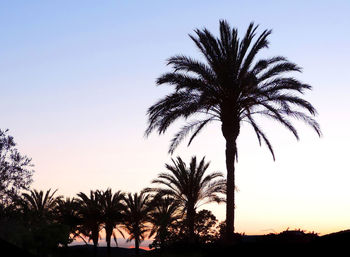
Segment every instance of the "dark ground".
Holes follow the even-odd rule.
[[[6,256],[13,257],[33,257],[35,256],[31,254],[9,243],[1,239],[0,240],[0,256],[3,257],[8,257]]]
[[[224,246],[219,244],[215,244],[195,248],[175,248],[162,252],[156,251],[148,252],[143,256],[156,257],[214,257],[249,256],[306,256],[310,257],[317,256],[329,256],[333,257],[340,256],[345,256],[350,257],[350,230],[347,230],[323,236],[311,235],[307,235],[300,233],[297,231],[290,231],[286,233],[277,235],[254,236],[252,237],[246,236],[239,242],[231,246]]]
[[[140,255],[146,257],[210,257],[253,256],[333,256],[350,256],[350,230],[347,230],[319,237],[320,236],[307,237],[297,233],[290,232],[282,235],[248,236],[243,237],[241,241],[231,246],[226,246],[219,244],[214,244],[202,246],[193,246],[189,247],[183,246],[177,246],[173,248],[162,251],[158,250],[154,251],[147,251],[140,249]],[[80,246],[72,246],[65,249],[62,248],[54,257],[93,257],[93,247],[82,245]],[[4,241],[0,241],[0,257],[15,257],[19,256],[24,257],[34,257],[34,256]],[[111,257],[126,257],[135,256],[134,249],[112,247]],[[99,247],[97,257],[103,257],[107,256],[107,247]]]
[[[93,246],[79,245],[75,246],[72,246],[67,249],[62,249],[62,251],[56,256],[63,257],[92,257],[94,256],[93,251]],[[135,252],[134,249],[126,248],[115,247],[111,247],[111,257],[128,257],[135,256]],[[98,257],[106,257],[108,256],[107,251],[107,247],[98,247],[97,256]],[[146,251],[142,249],[139,249],[141,257]]]

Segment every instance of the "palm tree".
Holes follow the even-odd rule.
[[[135,251],[138,256],[139,252],[139,248],[140,242],[144,240],[146,234],[150,229],[145,222],[149,222],[150,202],[150,196],[143,191],[139,194],[135,193],[134,194],[128,193],[124,198],[125,209],[123,222],[122,227],[129,235],[128,241],[135,240]]]
[[[69,232],[64,230],[62,226],[57,225],[55,222],[55,216],[57,209],[58,203],[63,196],[54,197],[57,190],[51,192],[51,188],[45,192],[41,190],[39,191],[34,189],[27,193],[23,193],[19,203],[20,210],[23,211],[24,217],[25,234],[34,240],[30,246],[37,256],[47,256],[52,248],[57,247],[61,243],[66,244],[70,236],[63,238],[61,232]]]
[[[153,227],[151,229],[149,237],[151,237],[156,234],[156,239],[158,239],[160,244],[160,248],[163,249],[165,245],[165,242],[169,234],[169,230],[175,227],[177,221],[181,219],[184,215],[179,211],[180,203],[173,198],[169,196],[163,196],[158,194],[154,198],[152,202],[152,209],[150,213],[150,221]]]
[[[79,207],[78,211],[81,219],[81,223],[79,227],[79,232],[93,241],[94,247],[94,254],[96,257],[100,230],[102,226],[103,221],[103,217],[101,199],[101,192],[98,190],[95,191],[91,190],[90,192],[90,196],[86,195],[85,193],[81,192],[77,194],[78,198]]]
[[[69,227],[69,231],[70,235],[68,236],[74,236],[69,241],[73,241],[75,237],[80,237],[79,233],[78,232],[78,226],[80,222],[79,211],[78,213],[79,208],[79,204],[77,199],[73,197],[74,198],[70,198],[68,197],[65,199],[60,199],[57,206],[56,211],[56,220],[57,220],[59,224],[63,224]]]
[[[303,83],[293,77],[285,76],[286,73],[295,72],[301,72],[301,68],[284,57],[280,56],[255,61],[257,54],[269,44],[267,39],[272,30],[264,30],[256,39],[256,31],[258,27],[251,22],[242,41],[238,36],[237,28],[232,29],[226,21],[220,21],[220,35],[218,39],[206,29],[195,31],[196,36],[190,35],[190,37],[203,55],[205,63],[183,55],[177,55],[168,59],[168,65],[172,65],[173,71],[164,74],[157,79],[157,85],[168,84],[175,86],[174,92],[166,96],[158,101],[148,109],[149,123],[145,135],[149,135],[152,131],[157,130],[159,134],[163,134],[173,122],[181,118],[188,120],[197,115],[197,120],[190,120],[173,138],[168,152],[173,153],[178,144],[190,133],[189,145],[202,129],[213,121],[221,121],[221,130],[226,142],[227,194],[226,219],[227,226],[226,237],[232,238],[234,231],[235,177],[235,162],[237,155],[237,148],[236,141],[239,135],[242,122],[247,122],[252,126],[260,143],[264,141],[275,160],[275,155],[271,144],[266,135],[256,121],[257,116],[267,117],[280,123],[293,133],[295,137],[299,140],[298,132],[289,119],[294,118],[302,121],[311,126],[319,136],[321,135],[320,126],[314,118],[316,111],[312,105],[301,97],[306,90],[310,90],[311,86]]]
[[[55,210],[57,206],[59,201],[61,200],[62,196],[55,197],[56,190],[51,193],[51,188],[45,192],[41,190],[39,191],[35,189],[27,193],[23,193],[20,201],[20,205],[23,210],[29,214],[31,218],[35,221],[47,221],[52,219]]]
[[[196,157],[192,157],[191,161],[188,167],[186,165],[184,161],[178,156],[176,160],[172,159],[173,165],[166,164],[165,166],[168,172],[164,172],[159,174],[157,179],[153,180],[152,183],[163,185],[163,188],[158,188],[148,189],[148,190],[157,192],[162,195],[168,195],[172,197],[181,204],[182,209],[186,216],[186,225],[188,232],[189,240],[194,240],[194,221],[196,213],[196,209],[201,205],[215,201],[219,203],[225,200],[219,194],[226,194],[226,180],[222,179],[223,174],[219,172],[215,172],[204,176],[210,164],[205,162],[205,156],[197,165],[197,161]]]
[[[123,202],[124,194],[120,191],[115,192],[117,193],[112,193],[111,189],[107,189],[106,191],[102,193],[102,202],[101,200],[102,206],[103,218],[104,228],[106,233],[106,237],[108,256],[111,252],[111,239],[112,234],[116,243],[117,245],[117,241],[115,233],[113,232],[117,225],[121,223],[123,215],[124,207]]]

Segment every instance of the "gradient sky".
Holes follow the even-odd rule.
[[[147,140],[143,135],[147,122],[146,111],[150,105],[170,91],[170,87],[155,87],[155,79],[169,68],[164,65],[167,58],[178,53],[201,58],[196,48],[188,36],[196,28],[207,28],[217,35],[219,19],[225,19],[243,34],[251,20],[260,25],[260,32],[264,29],[274,29],[270,39],[270,49],[262,51],[260,57],[283,55],[304,68],[302,73],[295,76],[314,87],[305,97],[319,110],[318,118],[324,135],[320,140],[313,131],[302,124],[297,123],[301,137],[299,143],[283,128],[269,121],[262,123],[274,146],[277,160],[273,161],[266,147],[260,148],[253,130],[244,125],[238,141],[239,155],[236,177],[238,191],[236,204],[236,230],[248,234],[260,234],[297,228],[318,232],[322,234],[350,228],[350,170],[349,166],[350,90],[349,84],[350,36],[350,1],[136,1],[9,1],[0,2],[0,105],[1,129],[9,128],[22,152],[33,158],[35,169],[33,188],[41,189],[58,188],[61,195],[72,196],[81,191],[87,192],[91,189],[111,189],[135,192],[150,185],[150,181],[160,172],[164,171],[164,164],[172,158],[167,153],[170,138],[182,122],[175,124],[165,136],[151,135]],[[225,171],[224,142],[218,123],[206,128],[188,149],[184,143],[175,153],[188,161],[193,154],[211,161],[210,171]],[[225,215],[225,205],[207,205],[221,221]]]

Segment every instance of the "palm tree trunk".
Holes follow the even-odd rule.
[[[138,257],[139,253],[139,237],[137,237],[139,236],[135,237],[135,253]]]
[[[97,243],[93,242],[94,243],[93,252],[93,256],[96,257],[97,255]]]
[[[106,237],[107,249],[107,253],[109,257],[111,254],[111,239],[112,233],[113,233],[109,227],[110,226],[106,226],[105,230],[106,232]]]
[[[164,250],[165,245],[165,241],[164,236],[161,236],[160,239],[160,249],[163,250]]]
[[[98,230],[96,231],[92,231],[92,237],[94,248],[94,252],[93,250],[94,256],[97,256],[98,238],[99,236]]]
[[[226,142],[226,149],[225,151],[227,175],[227,192],[226,215],[226,235],[225,235],[227,243],[232,242],[234,234],[235,228],[234,230],[235,208],[235,160],[237,152],[236,144],[236,140],[238,136],[239,132],[239,122],[232,122],[224,123],[223,121],[222,128],[222,132],[225,138]]]
[[[194,206],[191,202],[188,206],[187,213],[187,221],[189,241],[187,241],[191,244],[193,244],[195,240],[194,239],[194,219],[195,213]]]
[[[230,242],[233,238],[234,233],[235,205],[235,164],[236,146],[235,141],[230,140],[226,140],[226,152],[225,150],[226,157],[227,179],[227,192],[226,215],[226,240]]]
[[[107,253],[109,257],[111,254],[111,241],[109,237],[108,241],[106,237],[107,247]]]
[[[163,250],[164,250],[165,244],[165,240],[167,232],[167,228],[165,227],[169,224],[168,223],[164,223],[166,224],[161,225],[158,235],[159,235],[160,245],[160,249]]]

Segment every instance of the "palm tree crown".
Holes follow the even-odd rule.
[[[219,194],[226,194],[226,180],[222,178],[223,174],[219,172],[215,172],[207,175],[205,175],[210,163],[205,163],[205,157],[197,164],[197,157],[192,157],[189,167],[179,156],[176,160],[172,159],[173,165],[166,164],[166,168],[168,172],[164,172],[159,174],[157,179],[153,180],[152,183],[164,186],[160,188],[147,189],[156,192],[161,195],[169,195],[179,202],[182,207],[183,213],[185,213],[190,237],[194,232],[194,218],[196,210],[200,205],[214,201],[221,202],[225,200]]]
[[[45,192],[41,190],[39,191],[35,189],[30,191],[30,193],[22,193],[22,199],[20,204],[25,211],[29,211],[32,216],[35,220],[44,220],[53,218],[54,212],[62,196],[55,197],[56,190],[51,193],[51,188]]]
[[[256,117],[260,116],[269,118],[278,122],[288,129],[299,140],[299,135],[289,118],[301,120],[312,127],[321,136],[320,126],[314,118],[317,112],[312,105],[301,97],[311,86],[303,83],[293,77],[285,75],[291,72],[302,72],[300,67],[281,56],[257,60],[256,55],[270,44],[267,39],[272,30],[265,30],[256,38],[257,26],[251,23],[242,39],[239,38],[237,29],[231,28],[226,21],[220,21],[220,35],[218,39],[206,29],[200,30],[195,30],[195,36],[189,35],[204,57],[204,62],[182,55],[177,55],[168,59],[168,63],[173,70],[162,75],[157,79],[157,85],[169,84],[174,86],[174,92],[166,96],[158,101],[148,109],[149,124],[145,134],[148,135],[155,130],[160,134],[164,133],[173,122],[181,118],[189,120],[171,140],[169,152],[173,153],[175,149],[185,137],[192,133],[188,142],[188,146],[201,130],[213,121],[221,121],[221,130],[226,142],[227,192],[227,235],[232,237],[234,229],[234,164],[237,153],[236,139],[239,135],[242,122],[250,123],[254,130],[260,144],[264,141],[275,160],[275,155],[271,143],[262,129],[256,121]]]
[[[152,202],[152,208],[150,214],[150,221],[152,224],[152,228],[149,237],[156,235],[154,239],[159,240],[160,248],[164,248],[167,238],[170,234],[170,230],[176,226],[176,222],[180,220],[184,216],[180,210],[180,203],[172,197],[168,196],[164,196],[158,193],[154,198]]]
[[[128,193],[124,198],[125,209],[123,223],[122,228],[128,232],[129,236],[128,241],[135,240],[135,246],[136,254],[140,253],[139,252],[139,248],[140,242],[144,240],[146,233],[151,229],[146,224],[149,220],[149,214],[151,206],[150,204],[151,200],[150,201],[150,196],[143,191],[139,194],[135,193],[134,194]]]
[[[89,195],[84,194],[86,193],[81,192],[77,194],[78,198],[79,208],[78,212],[81,219],[81,223],[79,228],[79,232],[93,241],[94,247],[94,255],[96,255],[99,236],[100,231],[102,227],[103,219],[101,199],[101,192],[98,190],[95,191],[91,190]]]
[[[73,198],[68,197],[65,199],[59,199],[57,207],[55,216],[57,221],[61,224],[63,224],[69,227],[70,236],[72,236],[71,241],[75,238],[80,236],[77,230],[80,222],[80,218],[78,214],[79,206],[77,199],[73,197]]]
[[[194,31],[198,37],[190,36],[205,58],[206,63],[181,55],[177,55],[168,59],[168,65],[172,66],[173,72],[166,73],[157,79],[157,85],[168,84],[174,85],[175,92],[158,101],[148,109],[149,119],[149,125],[146,131],[146,135],[150,134],[153,130],[157,130],[160,134],[165,132],[174,121],[181,117],[187,119],[200,113],[207,115],[204,119],[192,121],[182,127],[172,140],[169,150],[171,154],[188,133],[193,132],[189,140],[189,144],[206,125],[215,120],[221,121],[224,126],[227,122],[239,128],[242,121],[246,121],[252,125],[257,135],[259,142],[264,140],[274,157],[274,152],[267,138],[255,121],[254,116],[261,115],[278,121],[293,133],[295,137],[299,138],[297,131],[288,119],[288,117],[296,118],[306,122],[320,135],[321,133],[319,125],[312,117],[317,113],[311,104],[293,93],[303,94],[306,90],[310,90],[311,86],[303,83],[292,77],[285,77],[283,73],[294,72],[301,72],[301,68],[290,62],[284,57],[278,56],[253,62],[259,50],[268,47],[267,37],[271,34],[271,30],[265,30],[252,45],[252,41],[256,34],[257,27],[251,22],[244,37],[240,41],[237,29],[231,29],[226,21],[220,21],[220,38],[215,38],[207,29]],[[311,115],[293,108],[293,105],[305,110]],[[239,135],[239,130],[234,130],[235,136]],[[227,132],[223,129],[224,137]]]
[[[102,193],[101,197],[102,213],[102,219],[104,223],[104,228],[106,232],[106,236],[107,248],[109,255],[110,253],[110,244],[112,235],[117,245],[117,239],[115,233],[113,232],[117,225],[122,222],[123,214],[125,207],[123,204],[124,194],[120,191],[113,193],[111,189],[107,189],[106,191]]]

